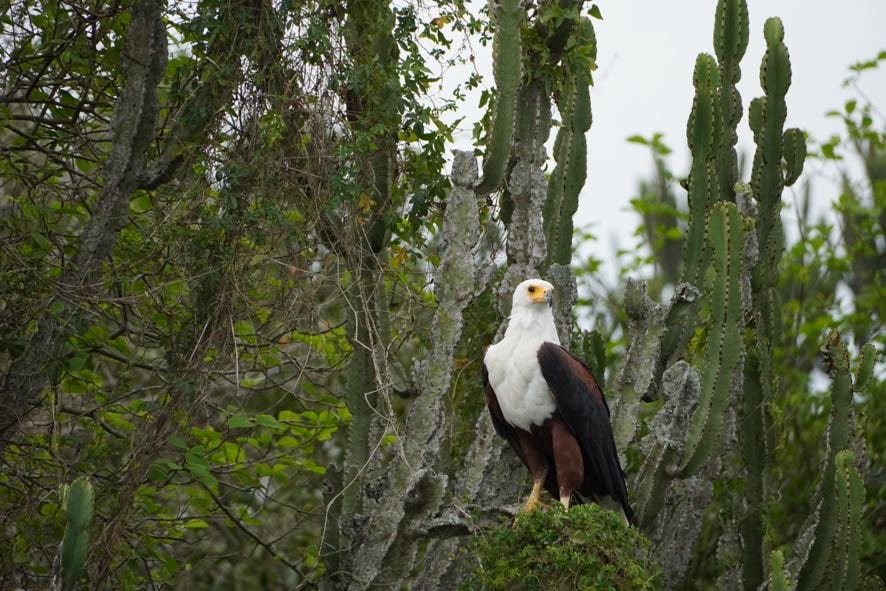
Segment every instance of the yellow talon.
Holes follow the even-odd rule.
[[[540,496],[541,492],[542,480],[534,482],[532,491],[528,500],[525,506],[521,512],[526,513],[533,511],[538,508],[540,501]]]

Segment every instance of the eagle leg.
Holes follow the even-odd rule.
[[[537,509],[540,503],[540,498],[541,490],[544,480],[543,476],[541,479],[534,479],[532,491],[528,500],[522,511],[523,513],[528,513]]]

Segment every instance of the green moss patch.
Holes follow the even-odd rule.
[[[594,504],[575,506],[567,512],[558,504],[551,509],[520,515],[513,524],[480,530],[469,544],[469,552],[480,562],[473,573],[461,586],[462,591],[486,589],[529,590],[552,589],[648,590],[662,588],[661,569],[649,556],[649,541],[641,533],[625,524],[621,516]]]

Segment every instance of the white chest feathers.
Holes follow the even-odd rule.
[[[501,341],[487,349],[484,359],[490,384],[494,391],[503,415],[507,422],[521,429],[529,430],[531,425],[540,425],[554,413],[556,406],[554,399],[540,369],[537,356],[538,349],[545,341],[560,344],[552,321],[549,330],[527,331],[509,330]]]

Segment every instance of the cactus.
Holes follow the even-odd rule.
[[[737,140],[737,126],[742,114],[741,97],[736,87],[741,78],[740,62],[747,48],[749,34],[747,5],[745,0],[720,0],[717,5],[715,17],[714,40],[715,52],[718,60],[720,77],[719,108],[722,118],[722,135],[719,143],[717,156],[718,192],[721,200],[735,201],[735,185],[738,179],[738,168],[735,147]]]
[[[798,179],[802,170],[806,150],[801,131],[794,129],[782,131],[786,116],[785,96],[791,81],[790,61],[787,48],[784,43],[784,29],[779,18],[769,18],[764,25],[764,34],[767,46],[759,76],[766,96],[753,99],[749,111],[749,121],[757,147],[754,158],[751,184],[754,197],[760,206],[760,220],[757,227],[758,242],[761,253],[761,263],[755,271],[754,284],[757,291],[761,285],[773,285],[777,282],[778,265],[784,246],[783,232],[780,215],[782,189]],[[782,160],[786,158],[786,166],[782,167]]]
[[[521,27],[525,12],[519,0],[501,0],[495,3],[494,12],[496,28],[493,40],[493,71],[496,89],[496,98],[491,129],[488,134],[483,166],[483,176],[476,190],[481,193],[488,193],[497,189],[502,182],[507,168],[515,125],[518,90],[521,82],[522,62],[522,50]]]
[[[712,281],[707,290],[711,316],[701,372],[701,386],[698,406],[691,420],[685,448],[680,464],[680,476],[686,478],[699,469],[710,454],[716,453],[719,445],[723,414],[733,392],[735,381],[740,378],[744,351],[741,335],[742,325],[741,281],[745,232],[745,223],[736,206],[730,203],[720,203],[711,211],[707,226],[707,240],[711,250]]]
[[[829,572],[829,579],[822,588],[836,591],[845,590],[851,591],[857,588],[860,571],[860,562],[859,558],[862,535],[861,528],[861,514],[865,496],[863,483],[859,474],[853,464],[853,453],[843,450],[835,456],[835,487],[836,528]]]
[[[67,522],[61,548],[61,567],[62,587],[65,591],[74,589],[83,575],[89,543],[89,527],[92,521],[94,505],[94,490],[88,478],[83,477],[76,479],[70,486],[63,488],[63,493],[66,517]]]
[[[710,455],[717,453],[725,409],[740,378],[744,351],[740,336],[742,328],[741,278],[744,271],[744,251],[747,222],[732,203],[721,203],[714,207],[709,217],[706,234],[708,247],[711,251],[711,279],[706,291],[710,306],[710,324],[700,372],[680,361],[664,373],[662,387],[665,392],[665,405],[654,418],[650,428],[651,436],[643,443],[646,460],[633,484],[636,511],[641,524],[648,527],[664,503],[668,482],[675,478],[689,478],[702,466]]]
[[[692,164],[687,182],[688,200],[690,216],[683,243],[683,253],[682,284],[696,289],[700,284],[708,263],[708,250],[704,245],[706,220],[710,209],[717,200],[717,178],[714,158],[720,132],[720,118],[717,97],[719,75],[715,59],[708,54],[702,53],[697,57],[693,75],[695,94],[687,126],[687,139],[692,157]],[[697,317],[697,306],[694,299],[689,299],[681,306],[669,308],[656,375],[660,376],[669,362],[682,354],[692,335]],[[677,287],[684,290],[689,287]]]
[[[590,128],[592,120],[589,86],[591,82],[590,62],[584,60],[580,65],[573,67],[573,72],[566,78],[557,103],[563,120],[554,145],[553,155],[557,165],[550,177],[548,188],[548,197],[543,210],[544,226],[547,248],[547,265],[555,264],[568,265],[571,259],[573,216],[577,208],[579,194],[585,182],[587,173],[587,147],[585,135]],[[579,47],[590,47],[590,59],[596,58],[596,40],[592,23],[589,18],[582,18],[577,27],[575,44]]]
[[[782,552],[776,550],[771,553],[770,564],[770,573],[768,581],[768,587],[770,591],[788,591],[792,588],[789,582],[789,575],[785,569],[784,562],[784,558]]]
[[[791,73],[788,51],[783,42],[784,32],[779,18],[772,18],[766,21],[764,28],[767,50],[761,63],[760,76],[765,96],[752,100],[749,112],[749,121],[756,145],[751,188],[759,209],[757,220],[757,241],[761,263],[754,268],[751,281],[754,309],[753,330],[747,334],[749,357],[745,373],[745,387],[743,403],[742,456],[745,467],[746,497],[749,515],[742,521],[743,555],[743,577],[746,590],[756,589],[763,580],[763,532],[762,511],[765,493],[763,484],[769,448],[765,434],[771,431],[766,410],[778,392],[778,379],[773,366],[776,346],[781,342],[781,305],[777,286],[779,265],[784,249],[784,239],[781,221],[782,192],[784,187],[796,181],[802,171],[806,151],[804,135],[797,129],[782,130],[786,116],[785,95],[790,85]]]
[[[695,95],[687,127],[687,138],[692,158],[692,165],[688,180],[688,199],[690,218],[684,243],[683,281],[698,286],[707,264],[703,257],[707,252],[703,245],[707,215],[718,195],[714,156],[721,130],[717,93],[719,74],[716,62],[712,56],[703,53],[698,55],[693,76]]]
[[[852,465],[851,455],[845,451],[850,447],[853,424],[852,401],[854,386],[850,372],[849,353],[838,331],[832,330],[823,349],[824,361],[831,376],[831,408],[826,437],[826,455],[823,463],[822,478],[813,500],[815,510],[805,525],[794,550],[794,559],[798,589],[815,589],[850,588],[847,578],[858,581],[858,541],[860,537],[860,513],[864,498],[864,491],[858,473]]]
[[[861,350],[861,359],[858,366],[854,380],[854,389],[859,392],[865,390],[868,386],[872,377],[877,354],[876,348],[870,343],[866,343]]]
[[[650,436],[643,440],[642,445],[645,460],[632,485],[634,507],[639,524],[644,528],[649,526],[663,505],[669,481],[675,477],[680,458],[683,454],[690,418],[697,410],[700,387],[698,372],[684,361],[679,361],[670,367],[663,376],[662,385],[665,400],[664,405],[649,424]]]

